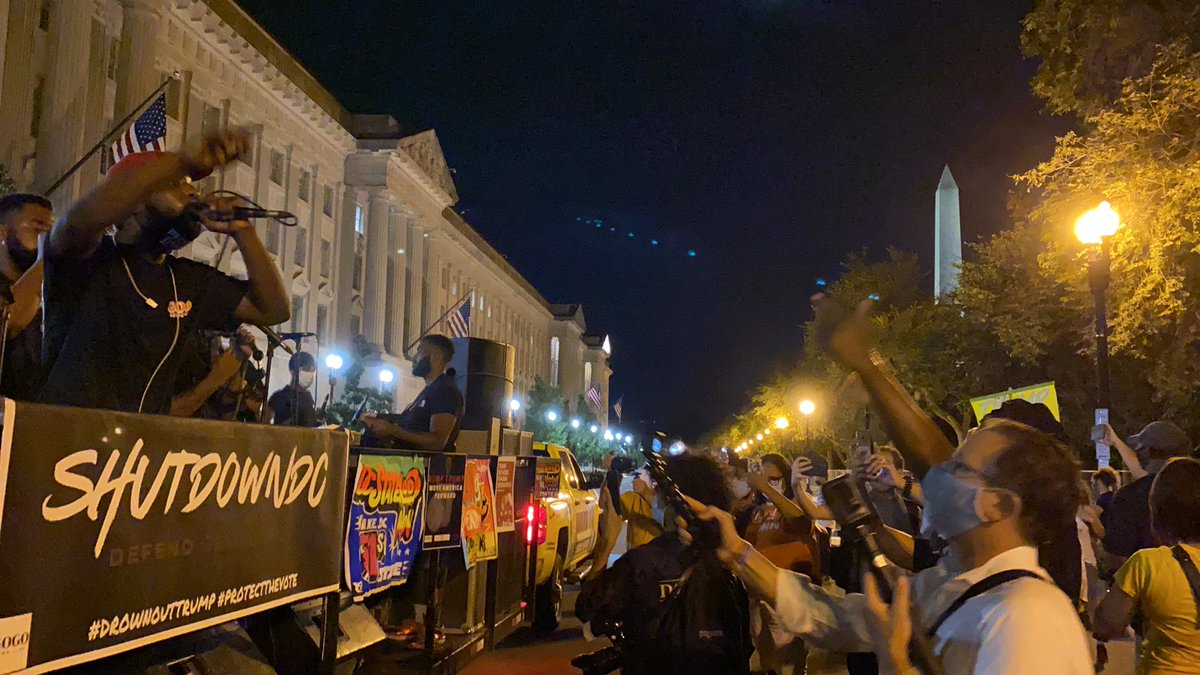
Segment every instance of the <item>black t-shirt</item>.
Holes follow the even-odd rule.
[[[21,333],[8,337],[5,346],[5,357],[2,376],[0,376],[0,394],[18,400],[34,400],[40,390],[45,374],[42,368],[42,318],[40,310],[31,322]],[[12,282],[0,274],[0,293],[11,294]]]
[[[160,263],[147,262],[130,247],[116,245],[106,236],[91,257],[81,260],[46,259],[44,289],[45,327],[42,358],[49,375],[38,399],[45,403],[136,412],[145,392],[144,413],[167,414],[188,338],[197,330],[232,330],[240,323],[233,314],[250,286],[206,265],[188,259],[171,257]],[[143,300],[142,294],[158,304],[154,309]],[[170,313],[181,315],[178,322]]]
[[[1104,510],[1102,523],[1106,529],[1103,543],[1104,549],[1117,556],[1128,557],[1138,550],[1155,547],[1156,543],[1150,525],[1149,493],[1154,480],[1154,473],[1136,480],[1121,488],[1112,500],[1111,505]]]
[[[315,402],[309,390],[288,385],[273,394],[267,402],[274,414],[273,424],[280,425],[292,425],[306,427],[313,427],[317,426]],[[293,405],[298,402],[299,420],[297,425],[293,420]]]
[[[464,407],[464,401],[461,393],[454,383],[453,374],[446,372],[427,385],[406,409],[401,414],[386,414],[379,417],[395,424],[405,430],[416,433],[426,433],[430,431],[430,422],[433,415],[440,414],[451,414],[455,416],[455,424],[444,450],[448,452],[455,450],[455,442],[459,433]],[[363,446],[387,447],[390,443],[376,438],[369,432],[363,435]]]

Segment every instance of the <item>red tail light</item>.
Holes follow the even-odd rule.
[[[540,545],[545,542],[547,534],[547,526],[548,514],[546,508],[539,504],[531,504],[527,506],[525,540],[528,545]]]

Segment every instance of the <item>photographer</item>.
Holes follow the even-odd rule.
[[[576,615],[591,626],[593,632],[612,635],[622,673],[727,673],[733,675],[750,672],[749,603],[744,589],[722,569],[711,552],[698,554],[681,539],[682,530],[665,533],[621,557],[613,566],[585,585],[576,604]],[[692,454],[667,459],[667,471],[682,493],[701,504],[724,510],[730,507],[731,495],[721,468],[713,459]],[[684,609],[683,617],[672,616],[669,609]],[[684,596],[674,595],[682,583]]]
[[[656,495],[652,480],[644,469],[636,469],[632,457],[614,456],[606,460],[609,465],[601,491],[601,534],[592,556],[592,565],[584,580],[594,580],[607,566],[609,557],[615,547],[617,538],[624,523],[626,531],[626,553],[653,540],[664,532],[664,527],[655,516]],[[631,492],[621,493],[621,484],[625,475],[634,475]]]

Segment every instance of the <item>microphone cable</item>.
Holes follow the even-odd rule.
[[[255,208],[265,211],[269,210],[256,202],[247,196],[231,190],[223,189],[208,192],[208,196],[230,196],[235,197],[247,203]],[[269,216],[269,218],[285,227],[294,227],[299,225],[298,219],[293,215],[290,219],[275,215]]]

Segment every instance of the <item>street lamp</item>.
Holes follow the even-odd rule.
[[[788,428],[789,422],[786,417],[781,416],[775,420],[774,424],[775,428],[782,430]]]
[[[762,441],[764,437],[762,433],[758,433],[756,436],[756,439],[761,442]]]
[[[581,420],[577,418],[573,418],[570,423],[571,428],[577,430],[582,426]]]
[[[611,430],[606,430],[604,434],[604,439],[611,442],[614,438],[614,436]]]
[[[342,356],[336,353],[331,353],[325,357],[325,365],[331,372],[340,370],[344,364],[344,360]]]
[[[554,410],[548,410],[545,414],[546,419],[550,422],[556,422],[558,419],[558,413]]]
[[[595,424],[591,424],[589,428],[591,433],[595,434],[598,433],[599,427]]]
[[[510,400],[508,405],[511,412],[515,414],[519,412],[522,405],[519,399],[514,398]]]
[[[633,438],[632,435],[626,435],[625,437],[625,441],[628,445],[629,444],[633,442]]]
[[[1109,419],[1110,389],[1108,358],[1108,333],[1106,303],[1106,294],[1110,279],[1110,259],[1106,239],[1116,233],[1120,226],[1120,217],[1108,201],[1102,201],[1097,207],[1084,213],[1076,222],[1075,233],[1080,242],[1090,246],[1088,257],[1088,276],[1090,288],[1093,294],[1098,392],[1095,413],[1095,424],[1107,424]],[[1108,466],[1107,457],[1100,457],[1101,450],[1098,444],[1097,449],[1099,465]]]
[[[395,377],[394,371],[384,368],[379,371],[378,376],[379,381],[385,386],[394,381]]]
[[[803,416],[805,425],[804,447],[806,452],[811,451],[810,417],[815,411],[815,405],[811,400],[805,399],[799,403],[799,410]]]

